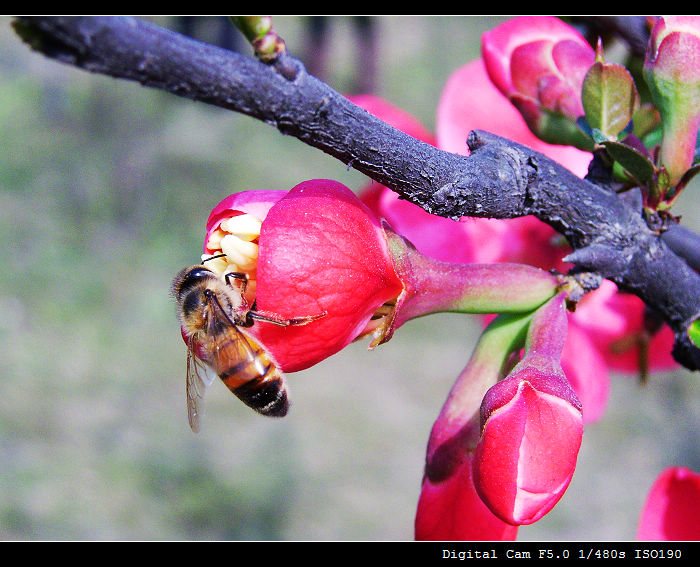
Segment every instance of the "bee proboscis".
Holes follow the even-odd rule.
[[[186,385],[188,418],[191,430],[199,432],[205,391],[212,381],[206,371],[209,366],[231,391],[247,405],[263,415],[278,417],[286,415],[289,406],[288,393],[285,377],[265,348],[245,330],[257,320],[282,326],[306,324],[325,315],[325,311],[318,315],[286,319],[277,315],[257,311],[254,304],[250,307],[244,296],[247,283],[247,275],[237,272],[228,273],[222,278],[201,263],[184,269],[174,278],[172,288],[177,304],[181,329],[187,345]]]

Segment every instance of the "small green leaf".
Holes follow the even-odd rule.
[[[700,318],[696,318],[691,324],[688,329],[688,334],[691,341],[694,345],[700,348]]]
[[[605,141],[601,143],[609,155],[617,162],[635,179],[640,183],[647,186],[654,181],[655,168],[651,160],[635,149],[623,143],[612,141]]]
[[[584,80],[582,90],[582,101],[586,118],[591,128],[599,130],[607,140],[617,140],[619,135],[629,125],[639,98],[633,78],[627,70],[621,65],[613,63],[605,63],[598,61],[589,69]]]

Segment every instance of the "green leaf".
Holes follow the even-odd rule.
[[[695,346],[700,347],[700,318],[696,318],[691,324],[688,329],[688,334],[691,341]]]
[[[633,78],[627,70],[621,65],[613,63],[605,63],[598,61],[589,69],[584,80],[582,90],[582,101],[586,118],[591,128],[599,130],[607,140],[617,140],[619,135],[629,125],[639,98]]]
[[[635,149],[623,143],[608,140],[601,143],[609,155],[617,162],[635,179],[643,185],[648,186],[654,181],[655,168],[650,159]]]

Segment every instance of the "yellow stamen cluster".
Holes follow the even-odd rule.
[[[254,297],[254,293],[258,254],[258,239],[260,235],[262,221],[251,214],[241,214],[222,221],[217,229],[211,234],[207,243],[207,247],[212,253],[202,255],[202,260],[208,268],[223,278],[228,273],[236,272],[248,274],[248,291],[245,295]],[[226,255],[219,258],[209,259],[222,254]]]

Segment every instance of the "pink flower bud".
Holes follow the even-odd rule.
[[[576,127],[575,121],[584,114],[581,98],[581,89],[585,75],[595,60],[595,51],[577,31],[555,17],[527,16],[512,19],[482,35],[482,53],[489,75],[496,86],[520,111],[532,132],[545,141],[556,143],[569,143],[583,147],[590,145]]]
[[[503,521],[493,514],[483,502],[476,491],[472,477],[472,455],[465,452],[462,461],[451,471],[451,475],[447,478],[435,481],[428,477],[424,478],[420,497],[417,508],[415,526],[415,539],[419,541],[431,540],[436,541],[456,540],[463,541],[512,541],[516,539],[518,528]]]
[[[554,298],[538,310],[528,332],[528,340],[523,358],[508,376],[490,389],[484,397],[481,407],[481,436],[474,455],[473,469],[475,486],[482,499],[496,516],[513,525],[531,524],[541,518],[557,503],[568,486],[573,475],[582,438],[583,424],[580,402],[564,376],[559,360],[564,343],[567,321],[562,295]]]
[[[650,491],[645,502],[641,515],[636,539],[642,541],[700,541],[700,474],[684,467],[669,467],[657,479]]]
[[[666,168],[671,186],[676,185],[684,174],[692,165],[700,118],[700,17],[660,17],[654,25],[647,50],[644,66],[644,76],[649,86],[653,100],[661,115],[664,133],[661,148],[660,163]]]
[[[428,444],[425,470],[415,523],[415,537],[419,540],[515,540],[518,528],[498,518],[484,503],[475,489],[472,473],[474,450],[479,438],[479,410],[484,393],[496,382],[513,349],[520,347],[530,316],[500,316],[485,329],[467,365],[457,379],[432,429]]]

